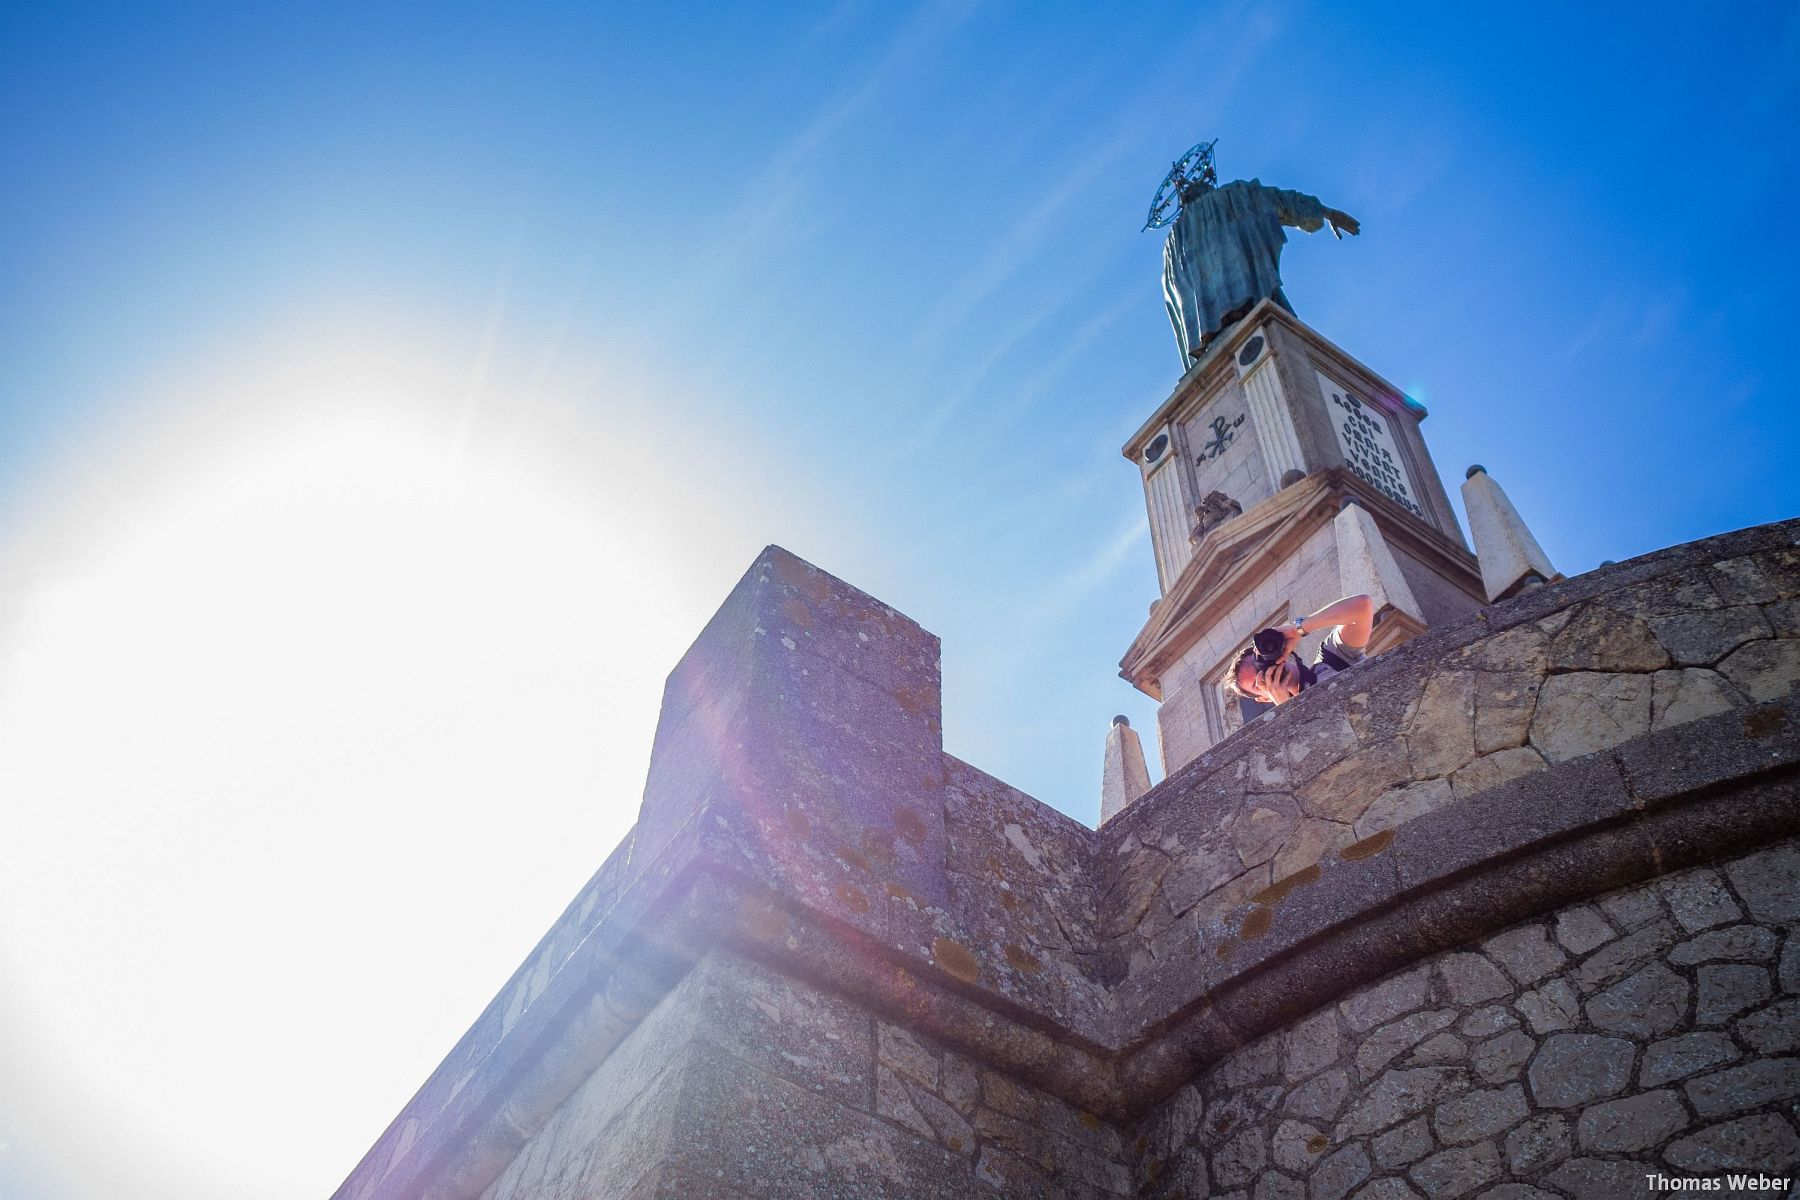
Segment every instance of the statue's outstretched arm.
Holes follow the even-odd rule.
[[[1354,236],[1360,233],[1360,222],[1353,217],[1343,211],[1331,208],[1325,208],[1323,215],[1331,227],[1335,236],[1341,237],[1344,232]]]

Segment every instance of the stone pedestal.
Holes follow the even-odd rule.
[[[1418,427],[1425,409],[1276,304],[1265,302],[1225,334],[1123,448],[1142,473],[1162,596],[1121,662],[1121,675],[1162,703],[1158,718],[1164,770],[1172,773],[1240,727],[1243,715],[1219,689],[1227,670],[1258,628],[1313,611],[1347,594],[1370,592],[1384,613],[1375,648],[1384,651],[1433,625],[1456,620],[1484,602],[1480,579]]]

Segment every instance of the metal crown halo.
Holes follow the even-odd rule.
[[[1213,162],[1212,149],[1214,141],[1197,143],[1173,164],[1155,194],[1143,230],[1167,227],[1179,213],[1181,204],[1195,195],[1216,185],[1216,172]]]

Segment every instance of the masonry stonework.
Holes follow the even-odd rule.
[[[902,615],[778,549],[765,551],[670,677],[639,823],[348,1178],[342,1199],[572,1200],[602,1197],[1161,1197],[1566,1200],[1647,1195],[1644,1174],[1797,1173],[1800,1078],[1800,522],[1781,523],[1674,548],[1529,592],[1440,627],[1316,688],[1202,753],[1096,832],[942,752],[936,640]]]

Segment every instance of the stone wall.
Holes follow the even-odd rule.
[[[1787,843],[1559,909],[1411,966],[1223,1057],[1139,1122],[1133,1135],[1139,1195],[1230,1200],[1444,1200],[1471,1195],[1522,1200],[1561,1195],[1579,1200],[1635,1200],[1651,1193],[1645,1173],[1691,1176],[1776,1170],[1800,1161],[1792,1107],[1800,1086],[1800,842]]]
[[[893,610],[774,548],[761,556],[670,678],[640,822],[339,1189],[344,1200],[592,1200],[596,1197],[1202,1196],[1606,1196],[1638,1168],[1702,1172],[1740,1162],[1779,1172],[1793,1161],[1796,830],[1800,830],[1800,521],[1677,547],[1496,605],[1320,686],[1216,746],[1095,832],[942,752],[936,639]]]

